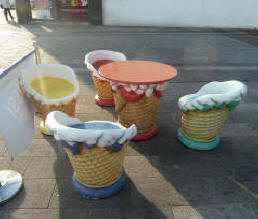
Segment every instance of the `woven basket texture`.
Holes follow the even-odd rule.
[[[128,142],[126,142],[123,146],[121,151],[117,152],[104,148],[96,147],[91,149],[87,149],[82,144],[81,148],[80,153],[74,156],[69,149],[65,149],[66,152],[70,160],[72,166],[74,170],[76,179],[82,184],[86,186],[93,187],[103,187],[108,186],[114,183],[121,177],[124,158]]]
[[[121,96],[118,90],[114,95],[115,103],[115,110],[118,115],[118,119],[120,124],[121,124],[127,128],[131,126],[133,124],[135,124],[137,128],[137,133],[144,133],[152,129],[152,128],[155,123],[156,118],[160,101],[160,98],[156,97],[157,96],[147,97],[145,96],[138,101],[133,103],[129,103],[124,100]]]
[[[204,142],[213,141],[216,137],[220,129],[224,123],[228,115],[229,111],[229,107],[224,107],[226,108],[220,109],[214,108],[206,112],[202,112],[198,110],[194,111],[188,111],[187,113],[181,112],[180,111],[181,116],[182,126],[182,131],[185,136],[193,140]]]
[[[111,86],[109,82],[107,81],[102,80],[95,76],[91,74],[92,76],[92,77],[95,87],[97,94],[101,99],[113,99],[113,94],[111,90]]]
[[[78,97],[75,97],[70,101],[66,103],[60,103],[59,105],[55,105],[41,104],[43,103],[39,100],[37,100],[30,94],[23,88],[25,87],[20,86],[21,89],[24,95],[33,100],[33,102],[38,112],[41,114],[43,122],[45,122],[46,117],[49,112],[54,111],[61,111],[67,114],[72,117],[76,116],[75,115],[75,108]]]

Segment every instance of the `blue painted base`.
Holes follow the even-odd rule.
[[[210,150],[215,149],[218,145],[220,141],[220,137],[218,135],[215,140],[208,142],[200,142],[193,140],[190,139],[183,135],[181,127],[177,131],[177,136],[178,140],[184,144],[187,147],[191,149],[198,150]]]
[[[92,199],[99,199],[108,197],[113,195],[119,192],[122,188],[124,184],[126,176],[125,173],[124,169],[123,168],[121,178],[113,184],[109,186],[105,187],[98,188],[94,187],[88,187],[84,185],[77,181],[74,174],[72,180],[75,191],[84,197]]]

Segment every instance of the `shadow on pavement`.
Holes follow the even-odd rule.
[[[143,216],[165,217],[163,210],[172,206],[183,211],[190,207],[194,209],[202,216],[207,216],[208,212],[218,215],[222,213],[232,217],[241,215],[241,209],[230,207],[228,205],[256,203],[258,191],[257,182],[258,163],[257,156],[257,126],[252,124],[252,114],[242,114],[240,110],[230,117],[222,133],[222,142],[218,148],[209,152],[192,151],[187,149],[176,140],[176,131],[179,124],[177,113],[177,100],[181,95],[198,88],[201,84],[211,80],[236,79],[245,79],[248,85],[254,74],[249,70],[243,74],[239,71],[231,70],[216,70],[209,71],[205,69],[192,71],[181,69],[179,83],[171,83],[162,100],[157,122],[160,133],[152,139],[140,142],[132,142],[126,157],[126,169],[128,176],[124,189],[116,196],[107,199],[95,201],[84,199],[72,191],[71,178],[57,178],[57,184],[54,196],[53,206],[60,209],[60,215],[65,215],[65,209],[87,209],[95,214],[121,217],[125,214],[132,215],[142,212]],[[190,36],[178,37],[175,42],[187,46],[180,48],[168,47],[165,41],[176,36],[161,34],[135,34],[133,39],[129,40],[126,32],[120,31],[107,34],[98,27],[86,26],[43,25],[24,25],[27,30],[34,34],[34,38],[39,44],[43,51],[43,63],[56,62],[70,66],[75,69],[82,86],[90,90],[94,91],[91,80],[84,65],[84,57],[87,52],[97,49],[109,49],[124,52],[130,59],[148,59],[173,64],[175,60],[187,63],[187,59],[198,52],[202,45],[211,52],[211,62],[216,65],[222,60],[231,56],[234,51],[229,48],[228,53],[218,50],[217,44],[224,48],[229,42],[233,45],[238,45],[228,41],[220,44],[222,36],[209,36],[206,44],[202,42],[205,36],[199,36],[195,32],[194,37]],[[55,174],[60,176],[60,163],[62,159],[58,155],[55,165]],[[114,116],[114,109],[104,108],[96,113],[108,112]],[[251,130],[250,134],[244,133],[245,129]],[[141,48],[137,42],[140,38],[142,44]],[[202,66],[209,63],[209,56],[206,61]],[[75,115],[81,118],[83,113]],[[213,210],[206,206],[213,205]],[[232,64],[231,59],[227,64]],[[187,52],[187,48],[193,49]],[[199,42],[198,47],[195,42]],[[257,87],[252,89],[257,91]],[[250,103],[255,103],[251,99]],[[184,52],[179,53],[180,49]],[[90,97],[94,97],[93,93]]]
[[[170,215],[170,210],[162,209],[162,211],[151,202],[145,198],[137,188],[135,184],[131,179],[127,177],[123,189],[116,195],[105,199],[95,200],[91,200],[82,197],[78,194],[74,192],[72,182],[72,172],[73,172],[68,159],[63,149],[60,157],[60,150],[54,145],[53,140],[49,137],[44,137],[56,151],[57,157],[54,167],[56,178],[56,185],[54,193],[50,201],[50,208],[59,208],[59,218],[65,218],[71,214],[76,218],[86,218],[90,217],[99,218],[167,218],[167,215]],[[69,168],[64,171],[64,166]]]

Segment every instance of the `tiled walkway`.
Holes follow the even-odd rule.
[[[31,41],[37,40],[41,48],[43,63],[61,63],[71,66],[75,71],[80,82],[80,95],[76,110],[76,116],[83,121],[93,120],[116,120],[113,108],[102,108],[94,104],[95,89],[84,64],[84,55],[91,50],[104,49],[123,51],[129,59],[140,59],[157,61],[173,65],[179,70],[178,78],[169,84],[161,103],[157,121],[160,133],[149,141],[132,142],[125,159],[125,166],[127,177],[124,189],[116,196],[102,200],[93,201],[85,199],[74,193],[71,182],[72,169],[65,154],[52,137],[45,137],[39,131],[39,117],[35,115],[35,132],[32,145],[12,162],[8,158],[0,138],[0,167],[14,169],[23,174],[24,187],[20,194],[0,207],[0,218],[57,218],[245,218],[258,218],[258,212],[258,102],[258,46],[258,36],[243,32],[217,32],[210,30],[156,28],[124,28],[93,26],[69,23],[58,24],[49,22],[20,26],[16,24],[6,24],[0,17],[0,69],[3,69],[32,48]],[[177,101],[180,96],[197,91],[201,85],[213,80],[229,80],[238,79],[247,84],[249,92],[237,109],[231,113],[221,132],[222,141],[219,147],[213,151],[207,152],[192,151],[187,149],[176,140],[176,130],[179,125]]]

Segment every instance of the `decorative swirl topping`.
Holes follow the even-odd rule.
[[[110,82],[111,84],[112,91],[115,92],[116,92],[119,88],[120,92],[125,99],[127,99],[128,96],[130,96],[130,100],[129,98],[128,101],[133,102],[137,101],[146,94],[145,95],[146,97],[150,97],[154,95],[158,96],[156,97],[161,97],[162,95],[161,91],[162,92],[166,89],[167,83],[167,82],[160,84],[150,84],[148,85],[144,84],[140,85],[128,84],[112,82]]]
[[[116,123],[104,121],[99,121],[83,122],[77,119],[69,117],[68,115],[62,112],[58,111],[53,111],[48,114],[46,120],[45,124],[48,131],[53,133],[56,140],[60,141],[63,146],[68,148],[75,154],[79,152],[80,146],[82,144],[78,144],[78,142],[83,143],[88,150],[95,147],[105,147],[114,151],[120,151],[124,143],[125,142],[132,139],[137,133],[137,129],[135,124],[128,128],[126,128]]]
[[[218,82],[214,81],[207,84],[201,87],[201,88],[197,93],[186,95],[180,98],[178,102],[178,107],[179,105],[180,110],[186,112],[190,110],[194,110],[207,111],[215,107],[218,108],[224,108],[228,106],[232,110],[238,105],[243,95],[247,94],[247,87],[241,81],[231,80],[233,81]]]

